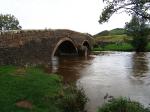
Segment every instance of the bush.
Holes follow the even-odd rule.
[[[110,100],[111,101],[105,104],[97,110],[99,111],[97,112],[150,112],[150,109],[148,108],[144,108],[144,106],[137,102],[133,101],[129,100],[131,99],[124,98],[120,97],[122,98],[118,98]]]
[[[146,48],[148,44],[148,40],[147,37],[136,37],[135,39],[134,37],[131,43],[133,46],[135,50],[135,51],[139,52],[144,51],[146,51]]]
[[[64,95],[61,100],[60,106],[63,110],[63,112],[83,112],[84,110],[85,104],[86,104],[88,100],[82,88],[78,88],[74,85],[71,85],[67,87],[63,90],[65,91]]]
[[[106,46],[105,47],[106,50],[115,51],[133,51],[133,47],[129,44],[127,43],[124,43],[120,44],[110,44]]]

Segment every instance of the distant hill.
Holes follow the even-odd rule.
[[[117,28],[113,29],[109,31],[110,30],[105,30],[95,35],[94,36],[94,37],[97,43],[98,42],[126,42],[132,40],[132,37],[131,37],[127,35],[126,34],[125,29],[121,28]],[[148,38],[149,40],[150,42],[150,34]],[[150,25],[147,26],[150,28]]]
[[[110,30],[111,31],[105,30],[103,31],[95,35],[94,35],[96,42],[122,42],[132,39],[130,37],[126,35],[125,30],[122,28],[117,28]]]
[[[103,36],[116,35],[121,35],[125,34],[125,30],[122,28],[117,28],[110,30],[111,31],[105,30],[103,31],[93,36],[95,36],[95,37],[99,36]]]
[[[115,28],[117,29],[110,30],[110,35],[121,35],[125,34],[125,30],[122,28]]]

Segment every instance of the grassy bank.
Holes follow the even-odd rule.
[[[99,111],[97,112],[150,112],[150,109],[149,108],[145,108],[144,106],[137,102],[129,100],[130,99],[124,98],[116,98],[118,99],[113,99],[109,101],[109,102],[105,104],[97,110]]]
[[[11,66],[1,66],[0,69],[0,112],[84,112],[84,107],[87,101],[87,97],[85,95],[83,90],[81,89],[77,89],[77,87],[73,85],[65,85],[65,87],[62,83],[62,80],[58,75],[50,74],[45,73],[44,71],[38,68],[23,68]],[[150,110],[146,108],[143,107],[140,103],[131,101],[127,99],[121,98],[117,99],[114,99],[100,107],[97,112],[150,112]]]
[[[93,51],[127,51],[127,52],[131,51],[135,51],[133,47],[130,43],[123,43],[115,44],[117,43],[113,43],[111,44],[107,44],[103,46],[97,46],[93,48]],[[150,44],[149,42],[146,48],[145,52],[150,52]]]
[[[109,33],[105,35],[103,35],[103,32],[99,34],[95,35],[95,41],[97,45],[97,46],[93,48],[93,51],[134,51],[134,49],[130,43],[129,42],[132,38],[128,36],[125,34],[123,29],[115,29],[107,32]],[[105,30],[104,34],[106,32]]]
[[[103,31],[95,35],[94,38],[96,43],[96,47],[94,47],[93,51],[135,51],[135,50],[130,43],[132,39],[132,37],[126,35],[124,29],[117,28],[109,31]],[[149,43],[145,51],[148,52],[150,51],[150,43]]]
[[[100,36],[96,36],[95,39],[96,42],[100,41],[107,42],[124,42],[128,40],[131,40],[131,37],[126,36],[128,35],[123,34],[121,35],[114,35]]]
[[[93,48],[93,51],[134,51],[133,46],[132,48],[131,44],[127,43],[123,43],[119,44],[113,43],[115,44],[108,44],[104,46],[100,46],[96,47]]]
[[[45,72],[40,69],[36,68],[22,68],[11,66],[1,66],[0,69],[0,112],[77,112],[81,111],[80,112],[84,110],[84,106],[87,100],[87,99],[84,94],[84,92],[80,89],[78,89],[74,86],[69,86],[65,87],[62,83],[62,79],[57,75],[44,73]]]

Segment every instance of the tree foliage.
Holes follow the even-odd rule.
[[[132,15],[132,20],[128,23],[126,25],[126,30],[128,35],[132,36],[133,40],[132,39],[132,44],[136,51],[144,51],[147,45],[148,41],[147,42],[147,37],[149,32],[148,31],[147,25],[144,23],[149,22],[150,22],[150,0],[103,0],[103,1],[106,5],[103,10],[100,16],[100,18],[99,23],[103,23],[108,21],[113,14],[117,12],[125,12],[130,15]]]
[[[127,22],[125,27],[127,35],[131,36],[133,38],[131,43],[137,52],[144,51],[145,51],[146,47],[148,43],[148,41],[147,37],[149,34],[149,29],[147,25],[146,25],[144,20],[137,17],[138,16],[133,16],[130,22],[128,24]]]
[[[99,24],[100,23],[102,23],[107,22],[114,13],[117,12],[121,11],[122,12],[126,12],[130,15],[135,15],[146,20],[150,20],[150,0],[103,0],[103,1],[106,5],[103,10],[100,16]]]
[[[19,22],[18,20],[14,15],[6,14],[7,15],[0,14],[0,31],[5,30],[3,31],[8,30],[16,30],[21,29],[21,25],[20,27]]]

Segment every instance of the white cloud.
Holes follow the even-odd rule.
[[[103,30],[107,30],[112,29],[118,27],[123,27],[125,22],[129,21],[129,17],[125,14],[115,15],[111,18],[109,22],[102,25],[98,24],[99,16],[103,7],[103,5],[102,0],[0,0],[0,13],[7,14],[5,13],[10,13],[14,15],[19,19],[21,26],[25,29],[41,29],[48,28],[57,29],[59,28],[64,29],[62,28],[74,30],[82,32],[87,32],[93,34],[97,33]]]

